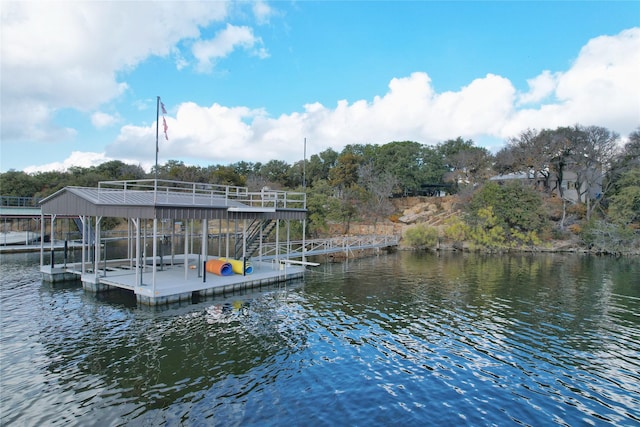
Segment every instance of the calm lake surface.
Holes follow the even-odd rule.
[[[564,255],[486,256],[467,254],[432,255],[403,252],[313,268],[300,283],[158,309],[136,306],[135,298],[123,291],[98,296],[84,292],[78,284],[54,285],[41,284],[37,254],[1,255],[0,416],[1,425],[106,426],[110,425],[173,426],[231,426],[296,425],[314,426],[531,425],[640,425],[640,260]]]

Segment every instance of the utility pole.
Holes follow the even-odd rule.
[[[306,188],[306,136],[304,139],[303,162],[303,183],[302,181],[303,190],[307,189]]]

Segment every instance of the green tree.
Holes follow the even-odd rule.
[[[337,164],[338,154],[335,150],[330,148],[318,154],[312,155],[307,163],[306,170],[306,182],[307,186],[313,186],[316,181],[329,179],[329,171]]]
[[[621,185],[621,177],[628,171],[636,169],[640,169],[640,127],[629,135],[629,140],[620,152],[616,155],[606,176],[604,186],[610,190],[605,195],[605,200],[607,195],[612,197],[619,193],[625,185]]]
[[[442,157],[444,165],[447,171],[444,177],[444,181],[454,183],[458,185],[473,185],[481,183],[487,179],[492,175],[492,170],[491,165],[493,161],[493,156],[487,149],[475,146],[473,140],[464,141],[461,137],[456,138],[458,139],[445,141],[436,148]]]
[[[32,176],[21,171],[10,170],[0,175],[0,194],[4,196],[21,197],[33,197],[40,190],[38,182]]]
[[[599,220],[591,219],[581,230],[580,235],[584,242],[591,250],[596,252],[613,253],[619,254],[620,253],[630,252],[640,247],[640,240],[635,234],[633,229],[623,224],[617,224]]]
[[[631,169],[623,173],[617,183],[619,188],[615,195],[611,196],[608,213],[611,219],[616,222],[623,224],[640,223],[640,167]]]
[[[403,194],[414,194],[418,193],[426,182],[425,168],[423,168],[423,146],[417,142],[407,141],[394,141],[379,147],[375,155],[375,160],[374,164],[377,171],[386,173],[393,177],[397,180],[399,188]]]
[[[443,157],[438,148],[439,147],[433,147],[423,146],[422,153],[421,165],[423,184],[436,185],[440,185],[445,183],[444,178],[448,170]],[[451,186],[449,191],[455,191],[454,186]]]
[[[467,221],[470,227],[476,230],[485,230],[485,234],[475,236],[485,240],[485,244],[495,245],[503,239],[505,243],[513,241],[518,243],[529,244],[538,242],[538,233],[542,232],[548,228],[548,218],[543,206],[540,195],[532,188],[517,182],[512,182],[504,185],[500,185],[494,182],[489,182],[473,194],[467,213]],[[505,234],[502,238],[499,233]]]
[[[339,218],[340,202],[337,198],[333,197],[333,190],[327,180],[317,180],[313,187],[307,189],[307,230],[309,235],[313,237],[319,237],[326,234],[328,230],[328,220]]]
[[[280,160],[271,160],[264,165],[263,164],[258,173],[268,183],[267,185],[277,188],[285,188],[289,186],[289,182],[288,179],[290,166],[284,161]]]
[[[357,183],[358,179],[358,171],[362,161],[362,159],[359,155],[349,152],[344,152],[338,156],[336,166],[329,171],[329,184],[336,189],[338,197],[341,197],[342,193],[351,186]]]
[[[213,184],[223,185],[238,186],[242,187],[246,185],[246,178],[239,173],[238,169],[232,165],[226,166],[217,165],[215,166],[210,166],[205,170],[206,182]]]

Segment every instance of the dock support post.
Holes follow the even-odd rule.
[[[189,261],[188,254],[189,256],[189,225],[188,220],[185,219],[184,222],[184,277],[185,281],[186,281],[188,277]]]
[[[50,240],[51,262],[51,268],[53,268],[55,263],[54,259],[55,239],[55,225],[56,215],[52,213],[51,218],[51,233]],[[44,236],[42,233],[41,235],[41,245],[43,245],[44,240]],[[40,224],[44,223],[43,219]]]
[[[276,259],[279,259],[279,255],[280,251],[279,252],[280,247],[279,236],[279,228],[280,230],[279,223],[280,219],[277,219],[276,222],[276,249],[275,253]]]
[[[305,237],[306,231],[306,219],[303,219],[302,222],[302,261],[306,263],[306,254],[305,256],[306,250],[306,241]]]
[[[157,261],[157,243],[158,245],[157,238],[157,218],[154,217],[153,222],[153,237],[152,242],[153,246],[152,251],[152,285],[153,295],[155,296],[156,279]]]
[[[100,225],[102,217],[96,217],[95,233],[94,240],[94,268],[93,266],[94,271],[94,275],[97,281],[99,268],[100,256],[101,229]]]
[[[44,235],[45,229],[44,225],[45,223],[44,218],[44,214],[41,213],[41,220],[40,249],[40,265],[42,268],[44,261]]]
[[[286,237],[287,241],[286,245],[287,251],[287,259],[289,259],[291,254],[291,250],[290,231],[290,219],[288,219],[286,220],[287,228],[287,235]]]
[[[85,224],[86,218],[84,215],[80,215],[82,216],[79,216],[80,222],[82,226],[81,235],[81,242],[82,240],[81,247],[81,261],[82,265],[81,270],[81,275],[84,275],[85,271],[86,253],[86,245],[85,241],[86,237],[86,228]]]
[[[229,259],[230,241],[229,243],[230,237],[230,224],[229,213],[227,210],[226,216],[227,214],[226,221],[226,248],[225,257]]]
[[[135,265],[136,271],[136,286],[142,286],[143,284],[142,272],[141,263],[141,253],[140,234],[141,230],[140,218],[136,218],[132,220],[135,230],[135,252],[136,260]]]

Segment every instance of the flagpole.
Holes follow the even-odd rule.
[[[159,116],[160,100],[160,96],[157,96],[157,104],[156,125],[156,143],[155,164],[155,181],[156,181],[155,185],[157,186],[158,172],[158,160],[159,144],[158,140],[159,128]]]

